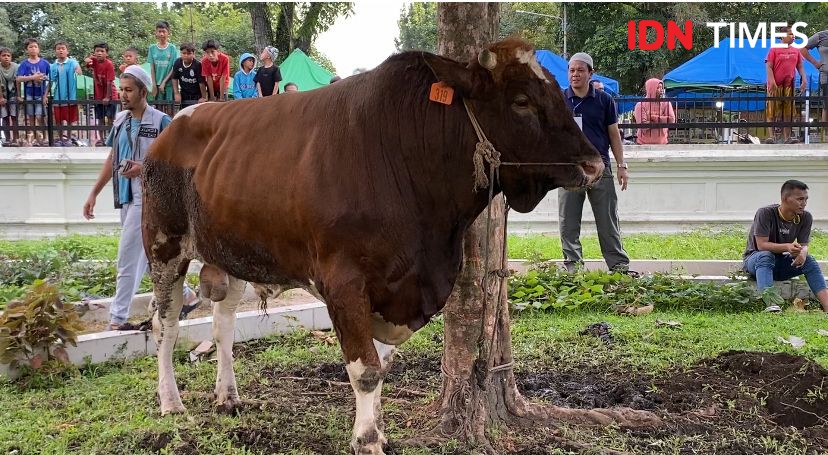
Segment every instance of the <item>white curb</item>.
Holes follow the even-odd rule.
[[[238,313],[235,330],[235,342],[242,342],[266,337],[275,334],[288,333],[300,327],[312,330],[330,330],[332,326],[325,304],[319,302],[315,303],[283,306],[270,308],[264,314],[258,310]],[[131,331],[108,331],[77,336],[77,347],[69,346],[67,350],[71,362],[76,365],[95,364],[115,359],[129,359],[151,355],[155,355],[157,347],[151,332]],[[204,340],[212,340],[212,316],[196,319],[181,321],[177,347],[190,350]],[[10,372],[8,364],[0,364],[0,376],[14,376],[16,372]]]

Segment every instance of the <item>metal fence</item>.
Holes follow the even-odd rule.
[[[0,119],[0,138],[4,146],[89,146],[102,145],[110,129],[112,120],[122,107],[118,98],[108,102],[97,100],[58,101],[49,98],[45,104],[40,100],[18,100],[6,103],[7,114],[11,115],[13,123],[8,122],[8,117]],[[173,115],[183,107],[192,103],[177,103],[169,101],[150,101],[151,106]]]
[[[650,98],[624,96],[616,98],[622,136],[634,143],[638,128],[667,128],[670,143],[688,144],[721,143],[751,143],[782,140],[784,128],[790,128],[790,137],[802,143],[828,142],[828,124],[826,98],[822,96],[769,97],[760,92],[745,91],[717,94],[695,94],[672,97]],[[120,109],[120,102],[116,99],[107,103],[97,100],[57,101],[49,98],[45,104],[37,100],[19,101],[5,105],[8,110],[15,104],[17,116],[15,124],[3,123],[0,127],[0,138],[5,146],[63,146],[102,145],[109,131],[112,119]],[[672,105],[676,116],[675,123],[644,122],[634,117],[634,107],[637,102],[657,104],[667,102]],[[153,106],[171,115],[187,105],[166,101],[151,101]],[[773,119],[768,116],[768,106],[771,102],[782,109],[782,115]]]
[[[781,97],[771,97],[762,92],[752,91],[740,91],[717,94],[694,93],[671,97],[651,98],[622,96],[615,98],[619,112],[619,127],[622,131],[622,136],[633,142],[639,128],[668,128],[669,143],[693,144],[716,143],[736,143],[781,142],[788,131],[792,142],[808,143],[825,142],[828,131],[828,121],[825,97],[812,95]],[[652,106],[667,102],[672,105],[676,116],[676,122],[648,122],[634,117],[634,105],[639,102],[648,103]],[[777,110],[777,114],[772,116],[771,109]]]

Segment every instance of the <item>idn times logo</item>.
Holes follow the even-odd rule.
[[[630,20],[627,25],[627,42],[629,50],[656,50],[661,48],[666,44],[667,49],[672,50],[676,49],[679,43],[684,49],[693,49],[693,33],[694,25],[692,21],[685,21],[683,29],[673,20],[668,21],[666,28],[659,22],[654,20],[644,20],[636,21]],[[752,24],[745,23],[707,22],[706,27],[713,29],[713,47],[718,48],[724,32],[728,34],[729,38],[728,43],[730,48],[759,47],[768,47],[768,37],[771,38],[769,47],[786,47],[788,45],[775,38],[785,38],[788,33],[782,30],[790,25],[786,22],[776,22]],[[809,38],[800,30],[808,27],[806,22],[796,22],[789,26],[795,39],[791,46],[797,48],[803,48]],[[654,40],[650,41],[653,36]]]

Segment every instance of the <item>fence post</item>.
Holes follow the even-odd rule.
[[[802,121],[809,122],[806,124],[810,125],[810,98],[809,100],[810,94],[810,89],[806,89],[805,94],[805,117]],[[807,125],[804,130],[805,132],[804,144],[810,144],[810,129]]]
[[[54,134],[53,129],[54,125],[53,108],[53,98],[50,96],[48,96],[46,117],[47,121],[46,123],[47,129],[47,134],[49,146],[52,147],[54,146]]]

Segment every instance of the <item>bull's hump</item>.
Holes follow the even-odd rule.
[[[174,120],[180,118],[191,117],[197,108],[201,107],[207,104],[217,104],[214,102],[207,102],[203,103],[191,105],[181,110],[175,115]]]

